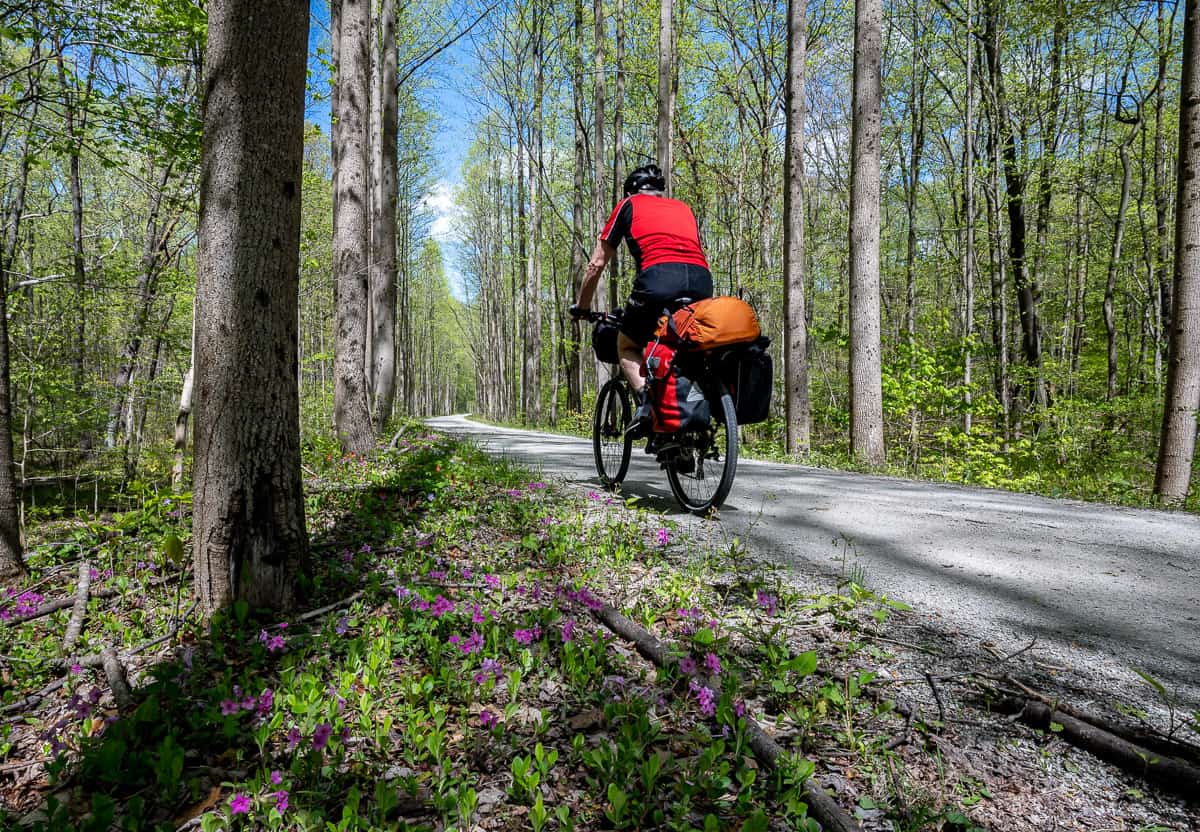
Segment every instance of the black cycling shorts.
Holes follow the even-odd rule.
[[[698,265],[673,263],[664,263],[651,266],[640,273],[635,281],[633,290],[627,303],[619,330],[640,346],[647,344],[652,338],[659,319],[667,308],[674,310],[681,299],[698,300],[710,298],[713,294],[713,279],[708,269]]]

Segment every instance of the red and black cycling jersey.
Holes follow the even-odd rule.
[[[689,264],[709,268],[700,243],[697,224],[694,214],[687,204],[678,200],[645,194],[633,194],[617,204],[600,235],[601,240],[615,247],[625,238],[639,273],[655,265],[667,263]]]

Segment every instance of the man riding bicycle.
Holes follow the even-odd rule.
[[[687,203],[665,197],[665,181],[659,168],[652,164],[631,171],[624,183],[624,197],[614,208],[600,235],[586,268],[586,274],[575,305],[570,309],[573,317],[587,315],[600,278],[623,238],[635,262],[637,275],[621,321],[617,343],[622,371],[640,401],[628,432],[635,438],[649,434],[653,416],[641,370],[643,349],[652,338],[663,309],[673,309],[681,299],[698,300],[713,297],[713,281],[700,241],[695,216]]]

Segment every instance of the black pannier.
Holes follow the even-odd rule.
[[[619,362],[619,354],[617,344],[619,328],[618,324],[606,319],[598,322],[593,328],[592,335],[592,347],[598,361],[609,364],[615,364]],[[612,314],[619,320],[622,315],[622,309],[615,309]]]
[[[773,362],[768,350],[770,338],[761,337],[737,351],[736,373],[729,374],[733,377],[733,396],[738,425],[749,425],[766,421],[769,415],[773,383]]]

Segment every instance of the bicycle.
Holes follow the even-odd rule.
[[[673,433],[652,433],[647,445],[665,471],[672,493],[685,510],[701,515],[721,506],[732,487],[738,460],[738,430],[735,406],[731,392],[732,379],[736,379],[736,359],[731,348],[701,353],[678,352],[676,358],[689,378],[696,380],[709,403],[712,418],[706,427]],[[606,488],[613,489],[620,485],[628,472],[633,441],[628,431],[632,416],[633,392],[618,366],[615,373],[598,391],[593,421],[593,450],[598,477]],[[611,313],[589,312],[583,318],[594,325],[594,333],[602,325],[617,328],[621,319],[620,309]],[[593,344],[598,359],[605,363],[616,364],[615,345],[604,355],[594,335]],[[648,385],[656,381],[647,373]]]

